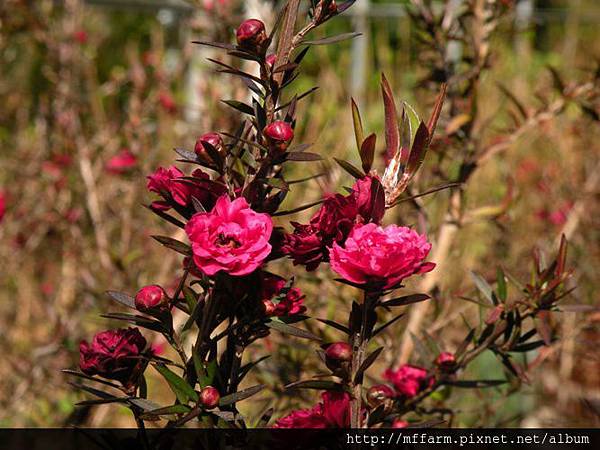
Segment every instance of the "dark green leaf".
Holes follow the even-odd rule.
[[[307,331],[284,323],[276,320],[272,320],[266,323],[267,326],[280,332],[291,335],[301,338],[309,339],[317,341],[322,341],[319,337]]]
[[[191,400],[197,403],[198,399],[198,395],[194,389],[181,377],[173,372],[165,366],[155,364],[154,367],[166,380],[175,394],[177,398],[181,403],[186,404]]]
[[[249,388],[221,397],[219,404],[220,407],[226,406],[243,400],[248,398],[254,395],[262,390],[266,387],[263,383]]]
[[[366,371],[375,361],[383,349],[385,347],[380,347],[374,351],[366,357],[358,369],[355,375],[354,379],[354,383],[362,384],[363,375]]]
[[[347,172],[353,177],[358,179],[362,178],[366,175],[362,172],[352,164],[344,160],[339,159],[335,157],[333,159]]]
[[[110,298],[123,305],[136,310],[135,303],[135,299],[129,295],[125,293],[111,290],[106,291],[106,293]]]
[[[316,40],[310,40],[302,41],[301,44],[308,45],[325,45],[335,43],[354,38],[361,35],[361,33],[355,32],[349,32],[351,33],[346,33],[335,36],[330,37]]]
[[[153,235],[151,237],[166,247],[186,256],[191,256],[191,250],[190,246],[184,243],[170,237],[164,236]]]
[[[492,289],[485,279],[484,280],[481,276],[474,272],[470,272],[470,275],[475,284],[478,289],[489,302],[493,305],[497,303],[494,298],[492,294]]]
[[[403,306],[427,300],[431,298],[428,294],[413,294],[412,295],[408,295],[395,298],[382,302],[379,306],[388,307]]]
[[[349,335],[350,334],[350,330],[346,327],[343,325],[331,320],[325,319],[321,319],[317,318],[318,321],[330,326]]]
[[[449,381],[444,383],[454,387],[463,388],[482,388],[498,386],[508,382],[505,380],[459,380],[455,381]]]
[[[284,158],[288,161],[318,161],[323,159],[319,154],[307,152],[302,152],[296,151],[294,152],[288,152]]]
[[[285,390],[294,389],[306,389],[329,390],[340,390],[343,388],[340,384],[330,380],[301,380],[296,382],[291,383],[285,386]]]

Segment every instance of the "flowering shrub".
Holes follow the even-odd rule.
[[[243,364],[249,346],[274,332],[314,341],[326,372],[288,384],[285,390],[320,389],[322,401],[310,409],[299,409],[271,423],[277,428],[382,427],[424,426],[443,422],[444,408],[427,409],[425,402],[447,388],[488,388],[505,383],[506,379],[470,380],[461,378],[468,363],[488,349],[502,362],[511,376],[521,377],[524,371],[511,354],[549,345],[556,336],[548,316],[564,296],[563,285],[571,273],[565,268],[566,242],[563,238],[556,261],[547,266],[538,259],[532,279],[524,286],[501,270],[493,283],[473,274],[484,307],[491,310],[484,322],[470,329],[461,345],[453,353],[436,349],[425,356],[420,366],[406,364],[370,375],[391,383],[366,386],[365,375],[385,349],[373,346],[379,334],[395,324],[404,313],[383,321],[389,311],[431,299],[428,294],[397,294],[406,279],[433,271],[436,261],[428,261],[431,246],[426,236],[406,226],[382,225],[385,214],[401,202],[417,198],[406,190],[424,161],[443,108],[447,85],[443,84],[426,123],[406,104],[399,115],[389,82],[382,76],[382,89],[385,114],[385,168],[380,175],[374,167],[377,134],[365,135],[358,107],[351,103],[361,169],[344,160],[335,160],[355,180],[345,193],[326,194],[320,201],[285,210],[281,206],[291,188],[284,169],[290,162],[306,163],[323,159],[304,144],[293,145],[297,105],[306,95],[295,95],[286,103],[280,94],[295,80],[303,58],[312,45],[333,43],[356,35],[342,35],[315,41],[305,39],[309,32],[354,4],[353,0],[338,4],[332,0],[312,1],[307,24],[295,33],[299,1],[288,2],[275,29],[269,31],[260,20],[246,20],[236,29],[236,45],[230,43],[196,42],[224,50],[231,56],[257,63],[259,76],[214,60],[224,71],[244,79],[251,93],[251,103],[229,100],[227,104],[247,117],[236,131],[210,132],[199,137],[193,150],[175,149],[181,162],[195,169],[159,168],[148,178],[148,190],[161,197],[148,208],[162,219],[185,232],[186,242],[167,236],[153,236],[168,249],[183,256],[183,273],[171,295],[158,285],[143,286],[135,296],[110,290],[109,297],[136,313],[108,313],[104,317],[124,321],[164,337],[178,358],[174,361],[146,349],[146,341],[137,328],[100,332],[90,344],[82,342],[80,370],[67,373],[103,384],[121,393],[105,393],[81,383],[81,388],[100,398],[102,403],[118,402],[128,405],[141,429],[145,421],[168,420],[168,426],[182,426],[193,420],[207,427],[247,427],[250,422],[240,415],[236,404],[265,389],[263,383],[240,389],[240,385],[260,359]],[[356,289],[361,299],[353,301],[346,323],[320,318],[319,323],[344,335],[343,341],[327,342],[298,324],[311,319],[310,301],[295,284],[295,278],[269,273],[270,263],[286,258],[310,272],[326,264],[341,277],[334,281]],[[150,366],[163,377],[177,399],[172,405],[155,404],[148,396],[144,373]],[[307,224],[293,222],[277,228],[274,219],[320,205]],[[507,279],[519,288],[519,301],[509,301]],[[272,410],[259,419],[260,426],[269,426]],[[174,326],[174,314],[187,316],[182,326]],[[161,98],[166,110],[177,106]],[[275,53],[268,52],[277,37]]]

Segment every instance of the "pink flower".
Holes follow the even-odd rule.
[[[390,288],[396,285],[404,279],[414,274],[430,272],[436,265],[424,261],[430,250],[431,246],[424,237],[409,228],[393,225],[383,228],[373,223],[363,225],[358,225],[352,230],[343,247],[334,242],[330,253],[331,265],[333,270],[347,280],[357,284],[378,284],[384,288]]]
[[[246,275],[257,269],[269,255],[271,248],[269,241],[273,227],[272,219],[269,215],[253,211],[243,197],[231,201],[227,195],[223,195],[218,199],[214,208],[210,213],[198,213],[193,216],[186,226],[185,230],[192,244],[194,264],[205,274],[211,276],[220,271],[236,276]]]
[[[312,408],[293,411],[292,413],[276,422],[273,428],[348,428],[350,425],[350,395],[345,392],[328,392],[322,393],[322,402]]]
[[[167,168],[160,167],[152,174],[147,176],[148,180],[147,187],[149,191],[154,192],[162,196],[165,201],[156,201],[151,204],[153,208],[165,211],[174,206],[179,206],[187,208],[192,206],[192,197],[195,197],[207,209],[211,209],[214,205],[216,197],[222,194],[225,190],[224,186],[210,180],[209,175],[205,173],[200,169],[195,169],[192,175],[195,179],[193,185],[181,179],[186,175],[174,165]]]
[[[428,373],[425,369],[407,364],[403,364],[397,370],[387,369],[382,376],[393,384],[398,394],[410,398],[415,396],[420,392],[432,384],[433,378],[428,377]]]
[[[95,335],[91,344],[83,340],[80,344],[80,367],[83,373],[91,376],[96,375],[109,379],[115,379],[126,385],[132,382],[137,375],[136,371],[140,368],[142,361],[139,357],[146,346],[146,341],[137,328],[129,328],[103,331]]]
[[[299,288],[293,287],[286,289],[286,280],[276,275],[264,272],[260,272],[260,288],[259,297],[269,315],[282,316],[290,316],[304,313],[307,309],[303,304],[304,295]],[[276,302],[271,301],[276,298]]]
[[[106,164],[106,168],[107,172],[117,175],[123,174],[129,171],[134,168],[137,164],[137,160],[136,156],[127,149],[122,149],[118,154],[109,159]]]

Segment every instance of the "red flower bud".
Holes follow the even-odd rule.
[[[350,361],[352,357],[352,347],[348,344],[344,342],[338,342],[329,345],[325,351],[326,357],[333,360],[344,361]]]
[[[268,38],[265,30],[265,26],[262,21],[255,19],[250,19],[243,22],[237,29],[236,34],[237,42],[239,46],[254,50],[259,50]]]
[[[212,409],[219,405],[220,397],[219,391],[215,388],[211,386],[208,386],[201,390],[199,397],[199,403],[206,409]]]
[[[438,355],[438,356],[435,361],[435,364],[443,368],[451,368],[456,364],[456,360],[455,355],[449,352],[443,352]]]
[[[195,153],[199,156],[205,156],[207,152],[205,147],[203,143],[207,143],[211,146],[218,150],[222,149],[223,143],[222,138],[218,133],[214,132],[210,132],[203,135],[196,141],[194,149]]]
[[[271,68],[273,68],[276,61],[276,54],[269,54],[266,58],[265,63]]]
[[[294,136],[293,130],[290,124],[286,122],[282,121],[275,121],[264,128],[263,132],[271,144],[276,148],[281,151],[285,151],[285,150]]]
[[[135,297],[135,306],[139,311],[147,313],[159,313],[168,311],[170,309],[169,300],[167,295],[163,288],[157,285],[148,285],[138,291]]]
[[[396,395],[395,391],[390,387],[384,384],[380,384],[371,387],[367,392],[367,401],[369,405],[373,408],[377,407],[387,400],[395,397]]]
[[[398,418],[397,418],[393,420],[392,424],[392,428],[404,428],[408,427],[409,423],[405,421]]]

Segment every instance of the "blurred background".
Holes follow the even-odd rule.
[[[97,315],[116,308],[103,292],[109,288],[131,293],[148,282],[174,286],[182,261],[148,237],[174,232],[142,206],[151,200],[144,175],[175,160],[174,147],[192,148],[197,137],[205,132],[233,130],[241,117],[219,100],[248,98],[243,85],[229,76],[216,73],[206,58],[221,56],[218,51],[191,44],[194,39],[230,42],[236,25],[246,17],[259,17],[269,26],[282,2],[263,0],[36,0],[4,0],[0,8],[0,347],[0,427],[53,427],[76,423],[91,426],[133,426],[129,413],[117,406],[75,407],[86,396],[74,390],[59,369],[77,366],[79,341],[113,324]],[[553,90],[561,83],[574,86],[600,74],[600,2],[593,0],[506,0],[510,11],[499,19],[487,42],[491,62],[479,79],[480,141],[504,143],[469,179],[461,208],[470,211],[451,235],[441,233],[451,197],[446,190],[420,199],[439,266],[436,280],[427,279],[427,288],[436,298],[421,324],[451,351],[464,336],[463,320],[482,314],[478,306],[459,298],[474,293],[469,270],[494,278],[497,265],[507,268],[515,277],[527,282],[533,246],[552,256],[563,231],[570,241],[569,260],[575,274],[570,302],[590,306],[598,305],[600,250],[599,188],[600,138],[597,103],[582,108],[560,102]],[[316,85],[321,88],[301,103],[296,140],[316,144],[313,151],[357,162],[349,104],[351,95],[359,102],[366,130],[378,132],[380,149],[383,144],[383,112],[379,90],[380,73],[385,71],[398,99],[408,100],[423,117],[427,117],[435,95],[425,47],[402,1],[359,0],[353,8],[314,33],[320,37],[338,32],[359,31],[364,35],[352,41],[312,48],[293,90],[301,93]],[[452,399],[460,426],[600,426],[600,360],[598,350],[600,314],[589,307],[555,317],[564,339],[547,348],[521,355],[534,364],[529,384],[485,391],[469,391]],[[274,336],[256,354],[274,354],[254,376],[269,385],[271,391],[248,407],[264,410],[271,405],[284,411],[289,403],[280,386],[316,369],[318,362],[308,344]],[[347,312],[350,302],[325,268],[314,276],[300,275],[299,283],[307,295],[309,315],[328,317]],[[292,179],[327,170],[328,175],[293,189],[285,203],[289,208],[351,183],[347,174],[326,163],[321,167],[300,165],[290,170]],[[443,140],[435,141],[413,193],[428,190],[457,170]],[[471,370],[484,379],[502,375],[501,365],[483,353]],[[382,339],[392,349],[385,364],[392,365],[400,357],[404,323]],[[420,218],[409,204],[396,208],[397,222],[415,224]],[[451,136],[460,125],[460,115],[442,117],[440,136]],[[170,395],[154,372],[149,382],[150,398]],[[508,125],[516,112],[537,120],[525,129]],[[273,271],[290,274],[290,262],[282,262]],[[461,1],[431,2],[443,9]],[[456,42],[446,47],[447,52],[462,52]],[[167,347],[158,339],[153,344],[159,352]],[[303,212],[294,218],[304,222],[311,212]],[[542,105],[547,114],[537,118]]]

